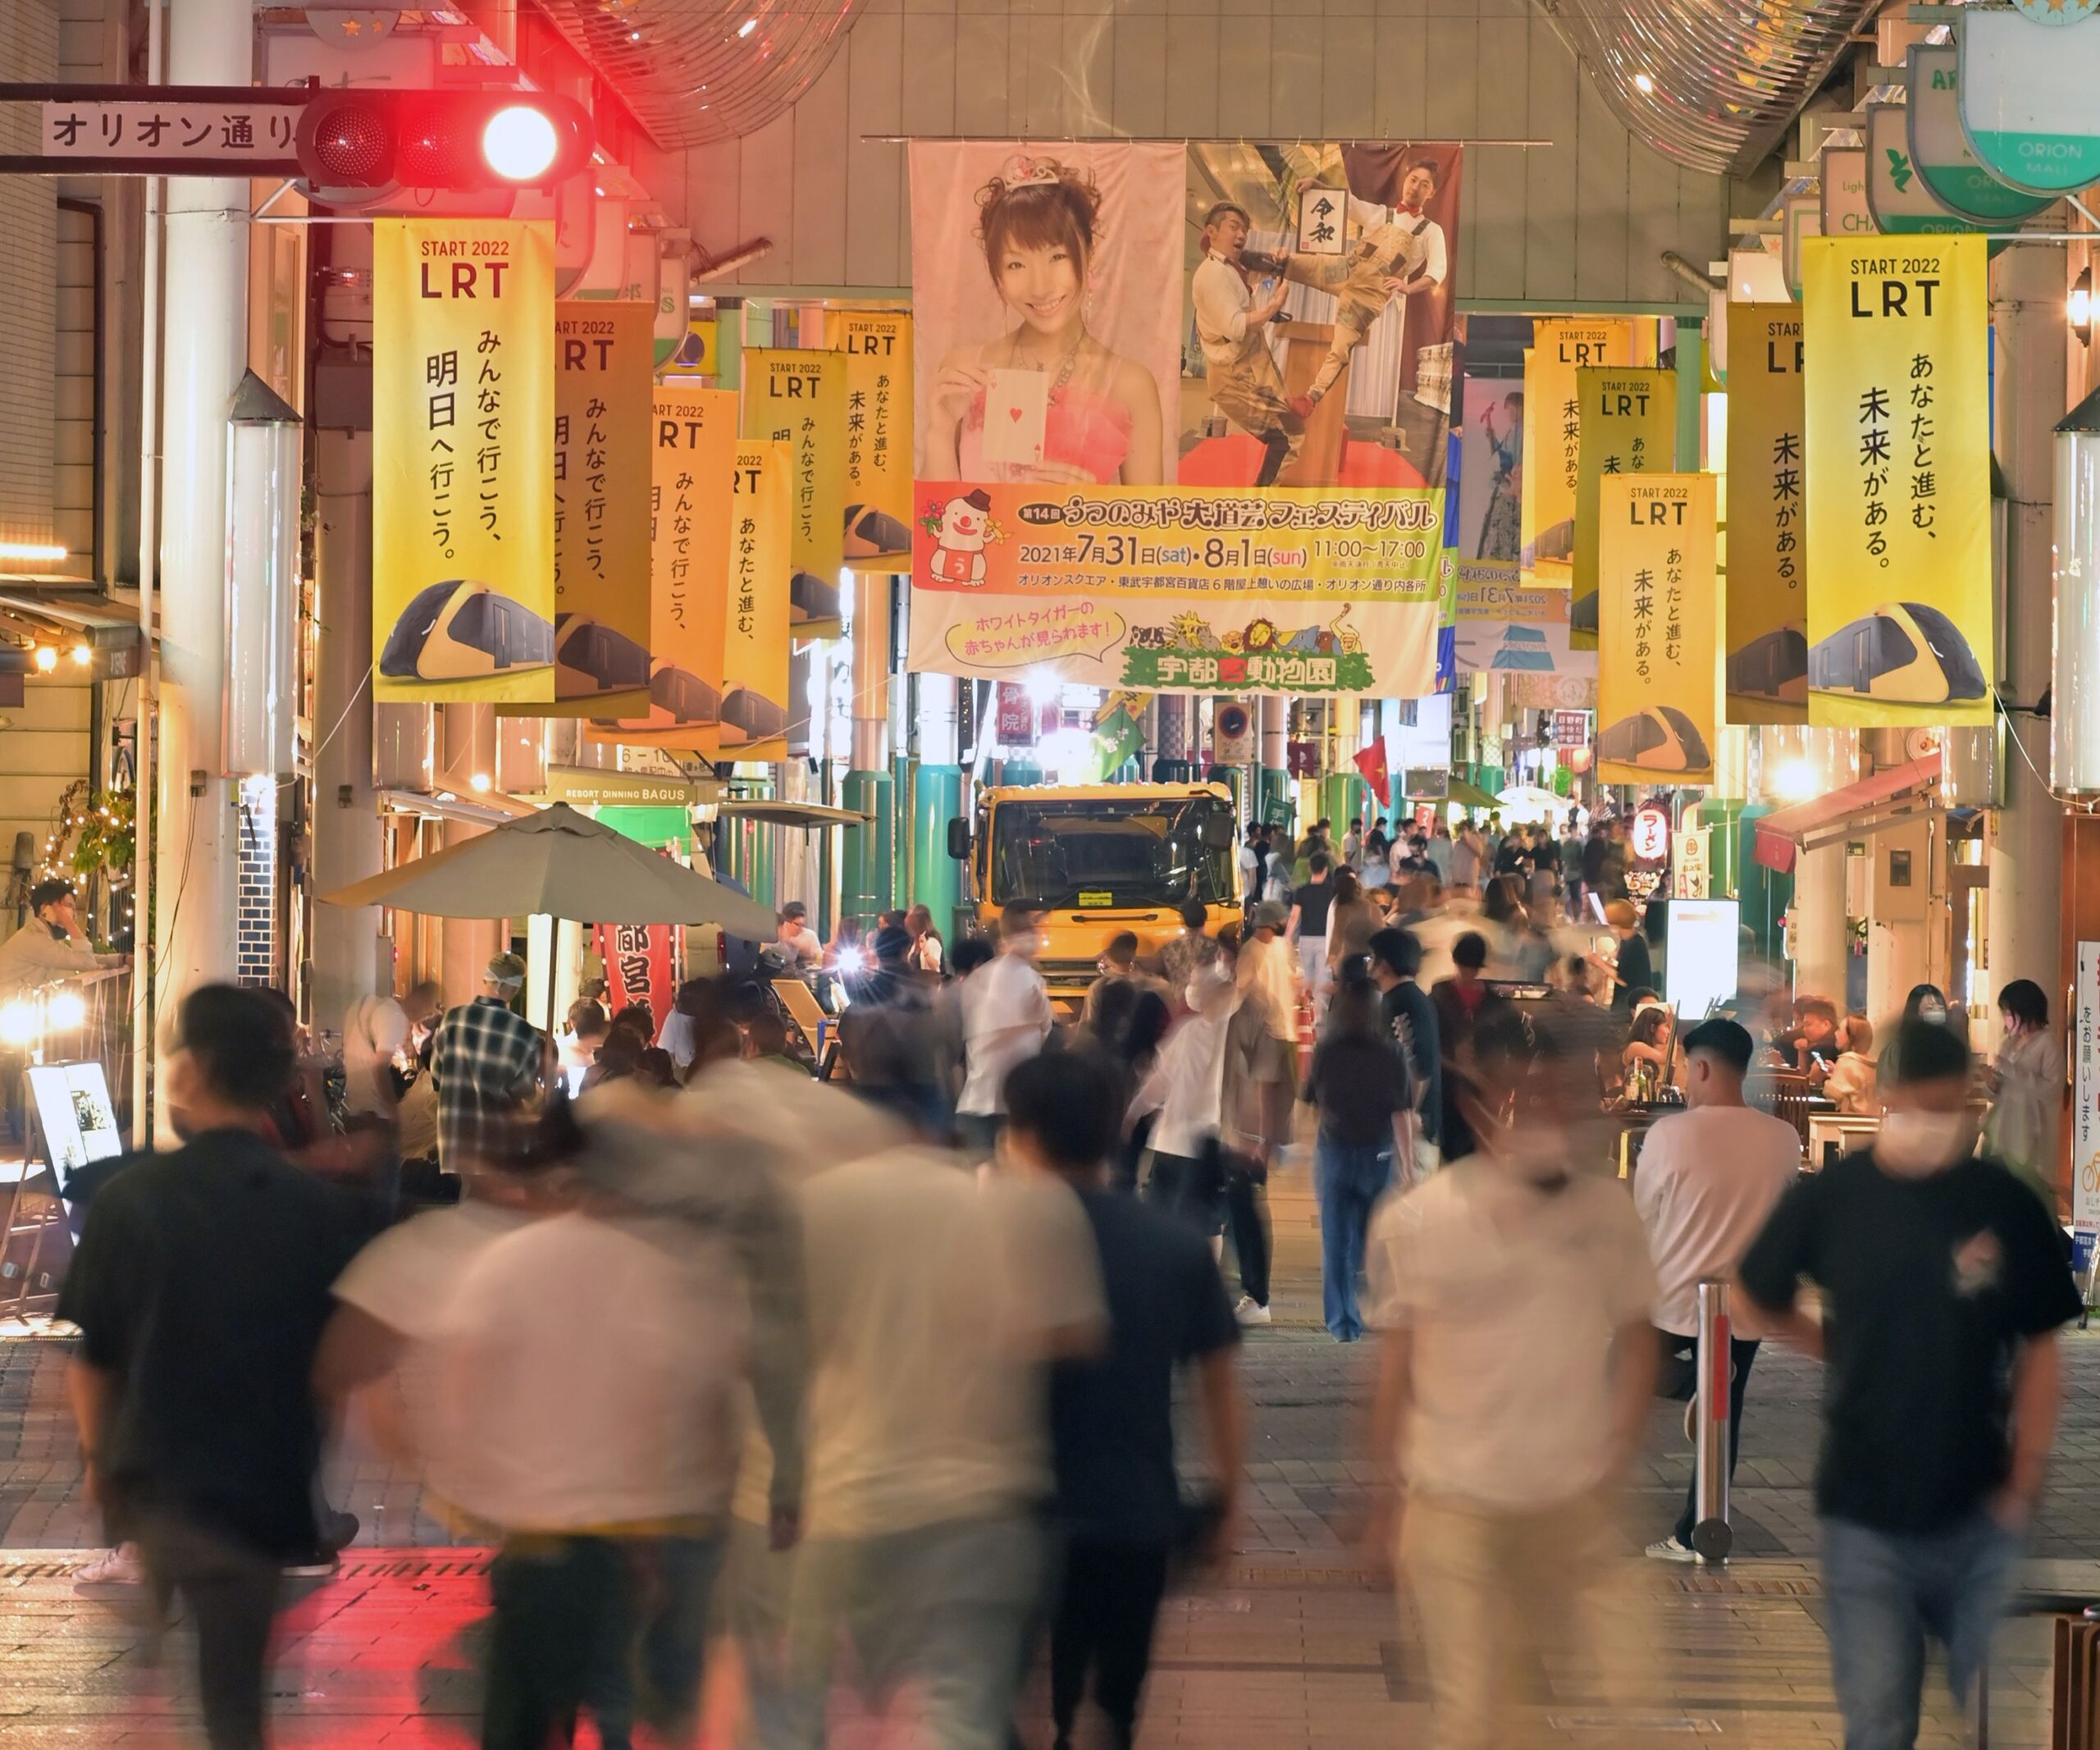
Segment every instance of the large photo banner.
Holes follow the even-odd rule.
[[[1455,256],[1457,148],[1180,147],[920,143],[911,148],[916,395],[911,667],[998,679],[1027,667],[1102,688],[1413,696],[1435,687],[1441,491],[1451,395],[1449,268]]]
[[[1469,581],[1513,584],[1518,573],[1522,541],[1521,512],[1523,458],[1526,451],[1525,400],[1521,380],[1468,377],[1463,385],[1462,464],[1457,546],[1461,587]]]
[[[1610,476],[1601,482],[1600,495],[1600,633],[1597,753],[1600,779],[1605,783],[1710,782],[1717,737],[1716,483],[1714,475],[1701,473]]]
[[[382,701],[468,701],[549,705],[555,700],[555,311],[553,228],[546,223],[449,218],[374,222],[373,536],[375,697]]]
[[[1981,236],[1912,236],[1901,240],[1815,239],[1805,244],[1804,324],[1805,463],[1814,487],[1806,505],[1810,720],[1856,727],[1988,724],[1995,662],[1990,531],[1987,243]]]

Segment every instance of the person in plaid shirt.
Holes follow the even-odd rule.
[[[445,1170],[457,1172],[472,1160],[505,1163],[523,1153],[532,1136],[534,1108],[550,1062],[548,1042],[540,1032],[509,1007],[526,978],[525,963],[515,955],[504,953],[491,957],[485,971],[483,995],[445,1014],[434,1039],[431,1071],[436,1094],[439,1160]]]

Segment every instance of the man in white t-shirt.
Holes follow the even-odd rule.
[[[789,901],[780,911],[777,944],[788,951],[796,966],[811,968],[820,965],[823,960],[823,945],[819,938],[806,924],[806,907],[800,901]]]
[[[1507,1682],[1513,1636],[1565,1634],[1575,1645],[1571,1660],[1613,1694],[1627,1667],[1628,1625],[1609,1581],[1616,1556],[1612,1494],[1644,1434],[1655,1362],[1646,1316],[1655,1285],[1641,1230],[1622,1186],[1587,1169],[1591,1136],[1555,1127],[1576,1106],[1581,1062],[1512,1011],[1483,1025],[1473,1044],[1474,1081],[1463,1096],[1480,1150],[1379,1207],[1367,1239],[1371,1323],[1382,1330],[1372,1451],[1406,1496],[1399,1556],[1418,1607],[1441,1745],[1487,1748],[1518,1743]],[[1513,1127],[1497,1121],[1509,1100],[1519,1103]]]
[[[1801,1143],[1793,1126],[1746,1106],[1742,1089],[1755,1049],[1751,1034],[1733,1020],[1715,1017],[1685,1035],[1687,1112],[1656,1122],[1642,1143],[1632,1192],[1660,1286],[1652,1314],[1661,1365],[1659,1389],[1665,1396],[1688,1400],[1696,1380],[1698,1283],[1733,1280],[1738,1263],[1801,1167]],[[1739,1440],[1746,1382],[1760,1345],[1747,1299],[1732,1298],[1730,1464],[1732,1474]],[[1670,1537],[1648,1547],[1650,1557],[1686,1562],[1696,1559],[1691,1543],[1696,1509],[1695,1475],[1682,1514]]]
[[[966,1149],[979,1162],[990,1157],[1004,1112],[1002,1090],[1006,1076],[1015,1066],[1040,1051],[1054,1020],[1045,985],[1034,962],[1039,948],[1040,907],[1017,902],[1007,907],[1000,920],[1000,950],[994,960],[964,982],[961,999],[966,1075],[957,1107],[957,1128]]]
[[[938,1746],[1003,1747],[1043,1597],[1048,1552],[1040,1515],[1052,1490],[1046,1364],[1099,1345],[1106,1318],[1098,1254],[1084,1208],[1066,1186],[996,1172],[980,1182],[939,1152],[901,1148],[833,1168],[806,1181],[799,1198],[810,1291],[810,1378],[803,1542],[793,1579],[787,1643],[790,1694],[768,1750],[820,1750],[834,1656],[842,1630],[870,1688],[915,1691],[921,1741]]]

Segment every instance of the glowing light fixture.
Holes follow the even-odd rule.
[[[1634,73],[1632,81],[1635,89],[1645,96],[1652,94],[1655,88],[1655,82],[1651,75],[1643,70]]]
[[[67,1032],[76,1030],[84,1026],[86,1019],[86,1003],[76,991],[61,989],[50,997],[46,1006],[46,1017],[48,1028],[52,1030]]]
[[[69,558],[69,550],[62,545],[25,542],[0,541],[0,560],[46,563],[56,563]]]
[[[2083,345],[2090,346],[2093,329],[2093,275],[2090,265],[2081,270],[2067,295],[2066,314],[2070,327]]]
[[[33,659],[39,671],[46,674],[54,671],[58,665],[59,653],[54,647],[39,645],[35,647]]]
[[[1805,801],[1816,795],[1821,787],[1819,775],[1814,765],[1806,759],[1797,758],[1782,764],[1774,774],[1774,787],[1780,797],[1789,802]]]
[[[488,121],[482,136],[483,157],[490,169],[498,176],[513,182],[531,183],[542,177],[554,163],[560,148],[560,139],[551,119],[541,107],[518,103],[497,111]]]
[[[739,39],[747,38],[756,29],[757,19],[754,16],[746,20],[737,30],[737,34]]]
[[[92,647],[85,641],[76,641],[71,647],[68,654],[74,665],[85,667],[90,664],[93,655]]]
[[[492,788],[491,777],[486,773],[477,772],[472,775],[470,781],[471,788],[477,793],[487,793]]]
[[[0,1043],[17,1047],[29,1044],[37,1035],[37,1018],[34,1005],[25,999],[17,998],[0,1008]]]

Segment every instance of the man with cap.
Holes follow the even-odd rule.
[[[1300,985],[1297,958],[1282,936],[1290,914],[1282,904],[1265,899],[1253,908],[1251,932],[1241,945],[1235,969],[1240,991],[1257,993],[1262,1000],[1266,1018],[1272,1035],[1288,1044],[1294,1055],[1297,1049]]]
[[[1659,1395],[1683,1400],[1692,1396],[1696,1365],[1699,1283],[1734,1279],[1738,1263],[1800,1171],[1802,1146],[1794,1126],[1746,1106],[1742,1089],[1755,1049],[1750,1033],[1735,1021],[1715,1017],[1692,1028],[1682,1041],[1686,1058],[1685,1112],[1655,1122],[1644,1141],[1632,1189],[1659,1286],[1652,1317],[1660,1350]],[[1742,1302],[1732,1306],[1735,1333],[1731,1338],[1730,1466],[1735,1464],[1747,1379],[1760,1345],[1753,1308]],[[1647,1547],[1650,1557],[1686,1563],[1696,1559],[1691,1541],[1696,1512],[1696,1474],[1672,1535]]]
[[[550,1044],[542,1035],[510,1007],[526,977],[525,963],[507,952],[491,957],[485,971],[482,994],[470,1003],[446,1011],[434,1039],[431,1072],[437,1098],[439,1158],[441,1167],[456,1173],[470,1160],[507,1164],[524,1151],[531,1139],[535,1108],[551,1063]]]

